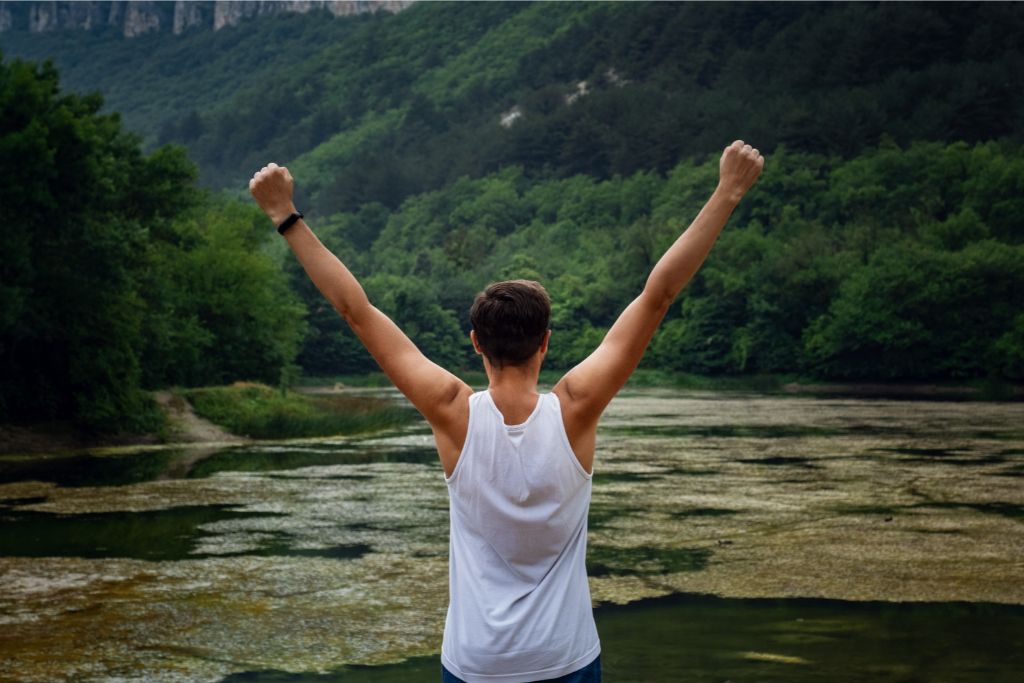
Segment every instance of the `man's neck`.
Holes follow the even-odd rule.
[[[520,366],[506,366],[500,369],[492,367],[485,367],[489,381],[489,389],[492,393],[505,396],[528,395],[536,394],[540,368],[538,364],[531,363]]]
[[[536,408],[540,399],[537,389],[540,363],[530,363],[523,366],[507,366],[499,370],[492,367],[485,368],[490,379],[488,390],[506,425],[517,425],[525,422]]]

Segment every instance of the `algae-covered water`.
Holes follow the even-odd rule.
[[[1017,681],[1024,658],[1024,404],[873,400],[634,390],[618,396],[603,419],[595,471],[588,560],[607,681]],[[243,446],[126,449],[82,454],[0,458],[0,680],[222,681],[435,680],[447,595],[447,495],[428,429],[420,424],[388,434]]]

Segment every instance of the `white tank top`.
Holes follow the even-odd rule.
[[[590,664],[601,651],[593,615],[585,562],[588,512],[592,480],[574,455],[563,425],[559,400],[554,393],[541,394],[533,412],[523,424],[507,426],[487,389],[469,397],[469,423],[465,444],[451,476],[446,478],[450,499],[450,597],[440,658],[447,670],[468,683],[519,683],[559,677]]]

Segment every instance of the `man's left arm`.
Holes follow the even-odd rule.
[[[570,407],[568,428],[571,442],[576,434],[592,435],[602,412],[637,367],[648,345],[673,301],[701,266],[738,203],[761,174],[765,160],[758,150],[738,139],[724,149],[721,157],[719,185],[692,223],[665,252],[651,271],[643,291],[620,315],[595,351],[564,375],[553,389]]]

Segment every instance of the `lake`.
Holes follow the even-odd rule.
[[[639,389],[624,391],[608,408],[599,434],[587,559],[607,681],[1018,681],[1024,660],[1024,404],[1014,403],[861,399]],[[240,446],[138,447],[85,453],[0,457],[0,680],[235,681],[435,681],[447,596],[447,495],[428,427],[420,422],[397,432]]]

